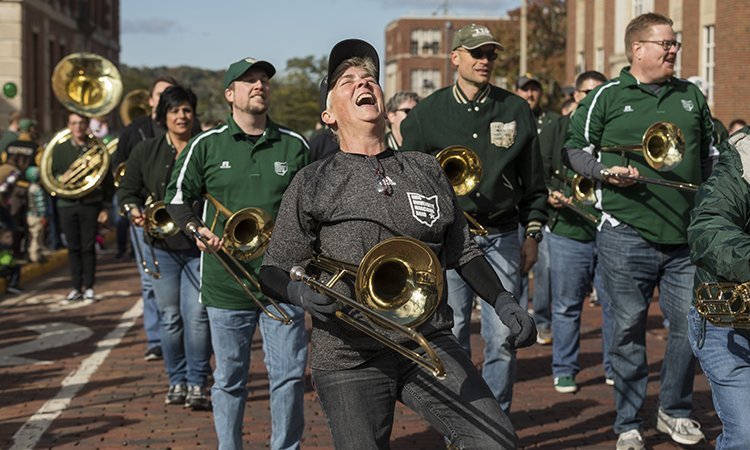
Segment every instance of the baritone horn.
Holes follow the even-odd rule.
[[[245,208],[233,213],[214,197],[206,193],[205,197],[213,205],[216,210],[210,229],[213,233],[220,214],[225,217],[222,248],[213,252],[207,244],[207,239],[198,232],[199,225],[191,222],[186,227],[190,234],[202,242],[235,282],[240,286],[248,297],[269,317],[285,324],[291,324],[292,320],[286,312],[271,298],[267,297],[269,303],[278,311],[278,315],[270,311],[263,303],[250,289],[243,279],[248,280],[256,289],[261,290],[259,281],[242,266],[241,261],[249,261],[262,255],[269,243],[273,227],[273,220],[266,212],[259,208]]]
[[[119,113],[123,126],[127,127],[135,119],[151,114],[151,109],[148,102],[150,95],[149,91],[141,88],[142,89],[135,89],[130,91],[124,96],[119,108]]]
[[[715,283],[703,283],[696,287],[695,291],[696,299],[696,309],[699,314],[714,325],[724,327],[731,327],[743,329],[750,329],[750,283],[713,282]]]
[[[660,172],[667,172],[678,166],[683,160],[685,149],[685,138],[680,128],[672,122],[656,122],[645,131],[641,144],[636,146],[624,146],[602,147],[599,151],[606,152],[618,152],[624,157],[624,152],[629,151],[641,152],[647,164],[652,168]],[[694,184],[637,176],[610,173],[609,177],[632,180],[637,182],[675,188],[679,190],[690,191],[698,191],[698,186]]]
[[[436,156],[454,190],[456,196],[464,196],[468,195],[475,190],[481,181],[482,173],[482,163],[478,156],[471,149],[461,146],[451,146],[443,149]],[[464,215],[470,226],[470,232],[483,236],[487,235],[487,230],[473,217],[464,211]]]
[[[120,73],[112,62],[98,55],[89,53],[74,53],[62,58],[53,71],[51,83],[55,96],[65,108],[78,114],[89,118],[108,114],[119,102],[122,92],[122,83]],[[70,130],[66,128],[55,135],[45,148],[40,159],[40,181],[52,196],[74,199],[87,195],[99,186],[107,174],[111,155],[117,147],[116,141],[105,144],[99,139],[90,134],[86,136],[86,150],[70,164],[67,170],[62,174],[53,173],[53,161],[56,146],[71,139]]]
[[[428,370],[436,377],[443,377],[446,371],[435,351],[423,335],[415,330],[433,315],[441,299],[444,286],[442,269],[435,253],[422,242],[406,237],[394,237],[383,241],[372,247],[357,266],[320,255],[310,264],[332,275],[326,284],[305,273],[305,268],[294,266],[289,274],[293,280],[302,281],[318,291],[335,299],[341,304],[362,315],[367,321],[360,320],[346,311],[340,310],[334,314],[337,318]],[[394,332],[417,343],[425,352],[424,356],[395,341],[377,330],[372,325]],[[354,277],[355,300],[333,289],[344,276]]]

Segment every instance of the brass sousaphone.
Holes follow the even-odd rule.
[[[51,81],[53,92],[66,109],[86,117],[93,117],[106,115],[116,107],[122,94],[122,83],[120,73],[112,62],[98,55],[89,53],[74,53],[63,58],[54,69]],[[104,179],[109,169],[110,156],[118,146],[116,140],[106,145],[99,139],[90,134],[86,138],[86,150],[69,167],[62,175],[55,175],[52,170],[55,148],[71,138],[70,130],[66,128],[55,135],[45,147],[40,160],[40,180],[50,195],[71,199],[83,197],[98,187]]]

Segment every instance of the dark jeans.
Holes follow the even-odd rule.
[[[93,288],[95,280],[95,265],[96,261],[95,242],[98,226],[97,217],[101,207],[97,204],[92,205],[78,205],[59,207],[60,222],[66,238],[70,271],[74,288],[79,290]]]
[[[516,447],[516,438],[512,425],[464,350],[453,335],[447,332],[428,338],[446,368],[445,379],[438,379],[412,361],[392,351],[387,350],[357,367],[346,370],[313,370],[313,381],[327,419],[336,449],[388,449],[394,418],[395,402],[400,401],[421,416],[460,449],[507,449]]]

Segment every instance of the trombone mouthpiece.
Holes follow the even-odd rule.
[[[294,281],[303,281],[306,274],[305,273],[305,269],[300,266],[294,266],[290,271],[290,278]]]

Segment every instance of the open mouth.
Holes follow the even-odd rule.
[[[370,105],[375,105],[376,103],[374,96],[371,93],[367,92],[359,95],[356,99],[355,103],[357,106]]]

